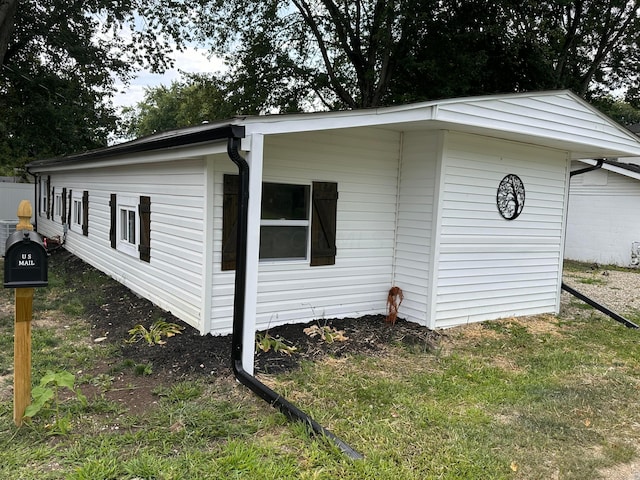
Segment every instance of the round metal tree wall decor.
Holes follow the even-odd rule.
[[[502,217],[508,220],[514,220],[521,214],[525,201],[525,189],[522,181],[516,174],[509,174],[504,177],[498,186],[497,195],[497,208]]]

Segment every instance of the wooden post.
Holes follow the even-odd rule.
[[[17,427],[22,425],[25,411],[31,400],[31,331],[32,309],[34,288],[15,288],[15,318],[14,351],[14,422]],[[19,205],[17,213],[19,220],[15,230],[33,230],[30,220],[32,215],[32,207],[29,201],[23,200]]]

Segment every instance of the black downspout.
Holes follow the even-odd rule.
[[[605,314],[616,321],[620,322],[627,327],[636,329],[640,328],[636,324],[609,309],[603,305],[593,300],[585,295],[570,287],[562,281],[561,283],[561,288],[570,294],[575,296],[589,305]],[[599,169],[602,167],[604,159],[598,159],[596,165],[577,170],[570,172],[570,177]]]
[[[570,287],[562,281],[561,288],[567,292],[575,296],[589,305],[605,314],[616,321],[623,324],[628,328],[637,329],[640,327],[624,317],[609,309],[603,305],[596,302],[590,298],[574,289]]]
[[[572,177],[575,175],[583,174],[594,170],[600,169],[603,165],[604,159],[597,159],[597,161],[596,165],[573,171],[570,172],[570,177]]]
[[[235,377],[257,395],[278,409],[291,420],[301,421],[314,433],[327,438],[334,442],[339,449],[352,459],[363,459],[363,455],[359,453],[339,438],[271,389],[245,370],[242,365],[242,353],[243,347],[245,287],[248,213],[249,187],[249,167],[247,162],[239,153],[239,147],[240,139],[236,137],[229,137],[227,151],[230,158],[238,167],[239,173],[239,196],[237,226],[235,283],[232,337],[232,366]]]

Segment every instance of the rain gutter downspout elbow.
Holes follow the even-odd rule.
[[[291,420],[301,421],[314,433],[329,439],[344,453],[352,459],[363,459],[362,455],[299,409],[246,371],[243,366],[242,361],[245,308],[244,307],[246,293],[245,289],[246,271],[247,238],[249,187],[249,164],[239,153],[240,137],[229,137],[227,147],[228,157],[238,166],[239,180],[239,197],[237,217],[236,258],[232,339],[232,369],[237,380],[280,411]]]
[[[597,161],[596,165],[592,165],[592,166],[570,172],[570,177],[574,177],[573,176],[582,174],[599,169],[603,166],[604,159],[598,159],[595,161]]]

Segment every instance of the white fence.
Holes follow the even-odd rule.
[[[34,184],[14,183],[0,182],[0,257],[4,256],[6,238],[13,232],[18,221],[17,214],[18,206],[22,200],[30,200],[35,215],[36,209]],[[32,223],[35,221],[32,216]]]
[[[33,208],[34,214],[36,209],[35,198],[35,188],[34,184],[0,182],[0,220],[17,220],[17,212],[18,206],[21,200],[29,200]],[[32,224],[34,219],[32,217]]]

